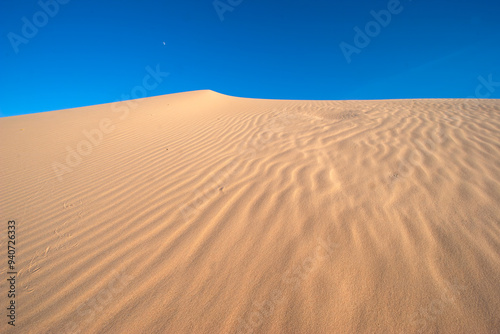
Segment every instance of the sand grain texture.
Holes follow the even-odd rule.
[[[197,91],[136,100],[131,104],[109,104],[0,119],[1,187],[2,249],[6,250],[6,220],[17,221],[18,315],[15,333],[484,333],[500,333],[500,101],[455,99],[356,101],[289,101],[248,99],[226,96],[210,91]],[[69,149],[85,149],[85,130],[98,129],[101,120],[108,118],[113,126],[70,171],[59,179],[53,169],[54,163],[65,164]],[[2,310],[6,304],[6,264],[1,264]],[[2,315],[1,333],[13,332]]]

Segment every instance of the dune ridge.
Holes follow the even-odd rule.
[[[232,97],[209,91],[193,91],[124,102],[20,116],[1,118],[1,211],[5,220],[16,219],[18,244],[18,330],[27,333],[489,333],[499,333],[500,318],[500,100],[444,99],[357,101],[314,101],[264,100]],[[1,277],[6,275],[6,266],[0,267]],[[2,332],[13,330],[2,323]]]

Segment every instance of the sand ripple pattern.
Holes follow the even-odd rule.
[[[17,219],[19,244],[19,324],[16,329],[24,333],[452,333],[498,333],[500,321],[500,101],[455,99],[358,101],[287,101],[234,98],[206,90],[142,99],[126,120],[119,120],[110,104],[1,119],[1,210],[3,219]],[[64,163],[67,150],[86,138],[81,131],[96,128],[103,117],[111,119],[115,129],[59,181],[52,168],[54,161]],[[10,332],[2,322],[1,332]]]

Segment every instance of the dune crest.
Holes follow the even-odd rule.
[[[438,99],[359,101],[294,101],[239,98],[208,91],[195,91],[101,105],[0,119],[2,193],[0,203],[4,221],[16,219],[18,241],[18,319],[15,330],[27,333],[459,333],[495,333],[500,327],[500,100]],[[2,278],[6,276],[6,266],[1,267]],[[4,320],[1,331],[9,332]]]

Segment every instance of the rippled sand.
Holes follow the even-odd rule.
[[[445,333],[500,333],[500,100],[449,99],[358,101],[292,101],[246,99],[226,96],[210,91],[197,91],[124,102],[0,119],[1,191],[0,206],[4,224],[2,249],[6,250],[6,221],[16,219],[18,281],[16,333]],[[1,332],[14,332],[2,316]],[[5,287],[1,293],[2,308],[8,304]],[[6,265],[0,266],[2,281],[6,276]]]

